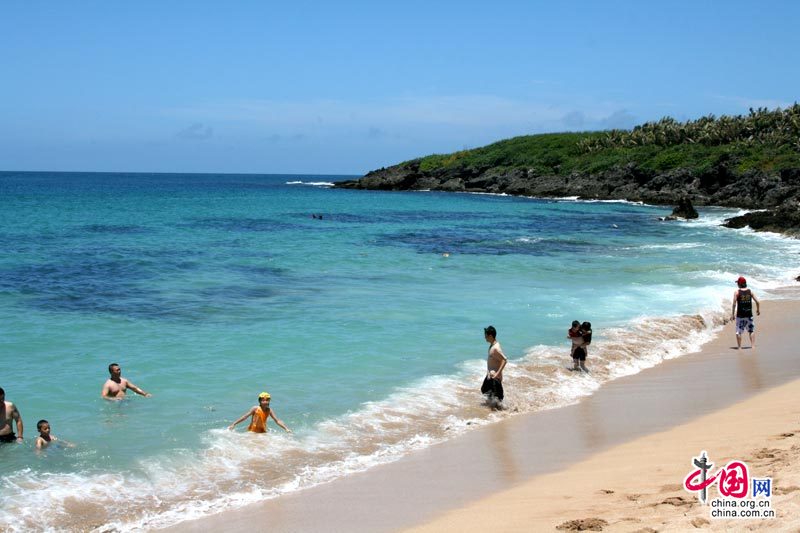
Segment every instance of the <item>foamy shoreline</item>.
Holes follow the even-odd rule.
[[[796,530],[800,524],[800,463],[796,453],[800,447],[800,408],[796,401],[800,393],[800,378],[773,388],[728,407],[664,431],[642,437],[601,452],[557,472],[535,477],[518,486],[445,513],[433,520],[409,530],[416,533],[446,531],[484,531],[489,528],[505,531],[575,531],[585,529],[609,531],[681,531],[697,528],[716,531],[734,528]],[[712,517],[712,506],[699,504],[697,496],[683,489],[682,480],[692,469],[691,459],[698,456],[705,450],[718,468],[734,460],[745,461],[751,477],[772,478],[771,508],[778,514],[775,519],[737,519]],[[758,353],[791,352],[792,329],[782,327],[787,315],[800,316],[800,301],[772,301],[765,302],[765,314],[759,317],[759,330],[770,336],[766,339],[757,339]],[[704,352],[718,350],[726,344],[725,336],[719,336]],[[708,488],[710,499],[718,496],[717,488]]]
[[[781,329],[780,324],[800,308],[796,300],[768,300],[758,323],[760,348],[755,352],[730,350],[732,335],[729,325],[698,354],[672,360],[638,374],[607,383],[600,391],[570,407],[516,417],[460,436],[392,463],[300,492],[212,517],[178,525],[175,529],[195,531],[224,524],[227,529],[247,530],[247,516],[262,515],[274,531],[310,529],[324,525],[326,530],[389,531],[432,518],[449,508],[456,508],[545,472],[567,467],[571,461],[562,458],[588,457],[594,452],[667,427],[684,423],[698,414],[692,395],[706,396],[713,390],[715,398],[704,402],[701,409],[717,409],[785,381],[788,375],[800,376],[800,369],[782,349],[781,340],[792,329]],[[700,370],[713,374],[706,385],[693,391],[681,390],[689,375]],[[618,416],[620,398],[624,405],[639,405],[651,415],[634,411]],[[778,348],[781,358],[765,356]],[[498,457],[497,442],[505,442],[504,448]],[[361,527],[355,527],[349,519],[360,519]],[[685,403],[678,405],[664,405],[677,399]],[[653,401],[654,408],[644,409],[648,401]],[[733,391],[729,385],[732,381],[738,385]],[[369,512],[377,507],[380,513]]]

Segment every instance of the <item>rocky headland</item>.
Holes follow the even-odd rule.
[[[655,205],[677,206],[688,198],[690,205],[736,207],[758,211],[732,218],[725,225],[734,228],[749,226],[755,230],[779,232],[800,238],[800,169],[788,169],[773,173],[755,170],[738,175],[725,166],[718,166],[700,174],[689,169],[678,169],[662,173],[649,172],[632,164],[596,174],[574,173],[565,176],[553,175],[539,175],[527,169],[446,169],[431,171],[420,171],[420,159],[370,172],[360,179],[335,183],[335,187],[346,188],[401,191],[424,190],[455,192],[482,192],[546,198],[576,197],[580,199],[619,199],[642,202]]]
[[[582,134],[551,134],[517,138],[474,150],[417,159],[372,171],[359,179],[335,183],[335,187],[345,188],[398,191],[419,190],[492,193],[546,198],[619,199],[669,206],[680,206],[675,216],[691,216],[694,206],[736,207],[754,211],[728,220],[725,225],[734,228],[749,226],[755,230],[778,232],[800,238],[800,106],[796,105],[784,111],[753,110],[746,117],[706,117],[696,122],[678,123],[670,119],[637,127],[631,132],[593,132]]]

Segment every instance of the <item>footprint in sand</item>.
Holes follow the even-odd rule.
[[[773,459],[779,456],[784,455],[780,449],[773,449],[763,448],[755,452],[753,456],[756,459]]]
[[[672,505],[677,507],[686,506],[692,506],[695,504],[695,500],[681,496],[667,498],[661,502],[651,505],[656,506],[662,504]]]
[[[564,522],[556,527],[556,529],[568,531],[602,531],[603,526],[609,525],[607,521],[599,518],[587,518],[585,519],[575,519]]]

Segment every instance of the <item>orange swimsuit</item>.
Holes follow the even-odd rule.
[[[260,407],[256,409],[251,422],[247,431],[259,433],[264,433],[267,431],[266,426],[267,419],[269,411],[265,412]]]

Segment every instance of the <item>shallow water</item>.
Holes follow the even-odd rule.
[[[795,240],[718,227],[734,210],[702,209],[700,221],[666,223],[658,221],[669,209],[627,203],[541,200],[485,195],[337,190],[324,185],[342,177],[300,176],[0,173],[0,307],[2,371],[0,383],[26,420],[26,444],[0,447],[2,464],[0,522],[17,529],[60,527],[80,530],[103,526],[125,529],[156,526],[303,488],[387,461],[502,416],[570,404],[607,381],[695,350],[723,322],[738,274],[746,275],[757,294],[791,282],[800,246]],[[492,323],[511,362],[507,375],[508,411],[491,415],[477,396],[486,350],[481,328]],[[266,437],[223,429],[251,406],[262,389],[273,394],[272,407],[296,434],[274,431]],[[594,372],[577,380],[562,368],[569,364],[566,330],[573,319],[592,321],[595,333],[588,363]],[[154,396],[111,403],[98,397],[110,362],[120,362],[125,376]],[[32,449],[36,420],[47,417],[55,434],[78,445],[37,454]]]

